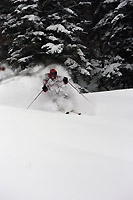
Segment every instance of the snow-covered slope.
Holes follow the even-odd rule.
[[[133,100],[133,90],[126,90],[85,94],[89,102],[75,91],[73,91],[74,98],[76,102],[77,109],[83,112],[81,116],[73,114],[67,115],[57,112],[55,105],[43,93],[28,111],[26,108],[40,90],[42,83],[42,73],[31,77],[17,77],[4,82],[0,86],[0,200],[45,200],[43,199],[52,200],[106,200],[133,200],[133,137],[133,108],[132,104]]]

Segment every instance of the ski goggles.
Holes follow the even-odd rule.
[[[57,72],[51,72],[50,75],[52,76],[56,76],[57,74]]]

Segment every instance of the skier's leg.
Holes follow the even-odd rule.
[[[64,99],[62,97],[58,97],[56,100],[56,103],[59,111],[64,112],[65,112],[65,108],[64,110],[65,106],[64,103]]]
[[[64,96],[57,99],[57,105],[60,111],[61,110],[62,110],[66,113],[67,112],[71,112],[74,108],[72,101],[68,98],[64,98]]]

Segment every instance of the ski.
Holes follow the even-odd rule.
[[[73,110],[71,111],[66,111],[66,112],[60,109],[59,112],[61,112],[68,115],[69,114],[73,113],[74,114],[81,115],[81,113]]]
[[[81,115],[81,113],[76,111],[68,111],[70,112],[66,112],[66,114],[75,113],[73,114]]]

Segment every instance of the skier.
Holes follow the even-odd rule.
[[[68,87],[66,86],[68,83],[68,78],[57,75],[57,71],[55,69],[51,69],[49,73],[45,74],[44,83],[42,89],[44,92],[48,92],[49,95],[53,101],[54,102],[56,103],[58,110],[67,113],[65,114],[69,114],[69,112],[74,112],[74,106],[71,99],[70,95],[68,91]]]

